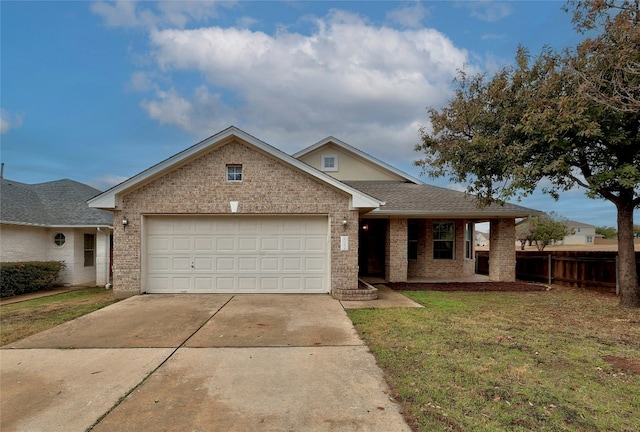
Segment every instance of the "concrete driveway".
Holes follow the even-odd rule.
[[[128,431],[132,430],[187,431],[410,431],[394,402],[373,357],[356,333],[340,302],[327,295],[149,295],[133,297],[67,323],[12,344],[0,350],[0,431]]]

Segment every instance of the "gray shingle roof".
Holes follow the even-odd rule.
[[[0,222],[9,223],[48,226],[111,226],[113,222],[112,212],[90,208],[86,201],[100,193],[97,189],[75,181],[67,179],[37,184],[26,184],[2,178],[0,193]]]
[[[495,204],[482,208],[478,206],[473,196],[457,191],[425,184],[416,184],[398,181],[348,181],[347,184],[373,197],[385,202],[385,204],[370,214],[389,214],[422,215],[426,217],[466,217],[473,218],[496,217],[522,217],[541,213],[540,211],[508,203],[503,205]]]

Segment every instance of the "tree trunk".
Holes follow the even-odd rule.
[[[634,248],[633,223],[633,206],[627,203],[617,204],[618,234],[619,281],[620,292],[621,296],[619,306],[624,307],[636,308],[640,307],[640,288],[638,285],[638,276],[636,266],[636,256]]]

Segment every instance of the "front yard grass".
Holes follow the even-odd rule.
[[[18,303],[10,304],[0,306],[0,346],[8,344],[45,330],[96,310],[115,302],[112,290],[97,288],[87,288],[65,293],[39,298]]]
[[[481,292],[403,292],[406,296],[424,305],[425,309],[360,309],[347,311],[358,331],[373,352],[412,428],[417,431],[521,431],[538,430],[561,431],[640,431],[640,311],[617,308],[618,298],[609,295],[561,287],[547,292],[509,293]]]

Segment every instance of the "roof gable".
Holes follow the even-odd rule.
[[[342,181],[405,181],[417,184],[424,184],[421,180],[410,175],[362,151],[334,137],[330,136],[292,155],[294,157],[312,166],[318,170],[322,170],[322,156],[327,155],[335,155],[337,159],[337,169],[326,173]]]
[[[345,184],[317,170],[270,145],[237,128],[232,126],[198,143],[155,165],[89,200],[89,205],[96,208],[113,209],[121,205],[121,200],[123,196],[188,163],[215,149],[237,140],[257,151],[270,156],[326,184],[351,196],[351,205],[355,208],[365,208],[370,209],[379,207],[381,202],[352,187]]]

